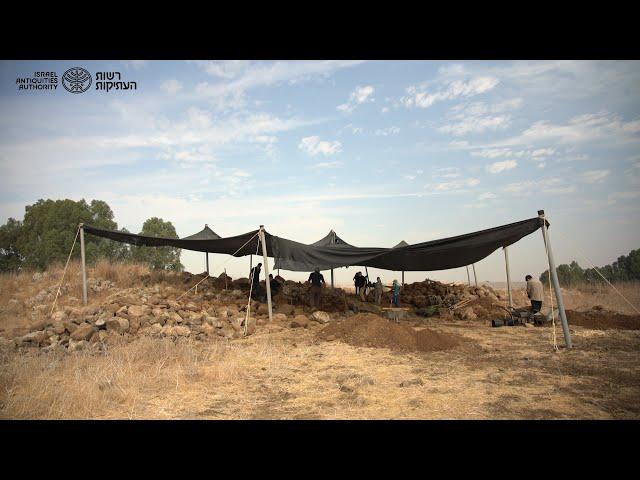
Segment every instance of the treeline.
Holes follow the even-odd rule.
[[[640,248],[632,251],[627,255],[620,256],[616,261],[609,265],[597,268],[601,273],[609,282],[634,281],[640,280]],[[576,261],[572,261],[569,265],[563,263],[557,267],[557,273],[560,284],[568,286],[589,283],[593,283],[604,282],[601,276],[592,268],[583,269]],[[548,269],[540,275],[540,281],[544,283],[548,283]]]
[[[46,199],[25,207],[24,219],[20,221],[10,218],[4,225],[0,226],[0,272],[15,272],[25,269],[43,270],[53,263],[66,262],[75,238],[79,223],[84,223],[105,229],[118,230],[113,212],[106,202],[99,200],[92,200],[89,204],[83,199],[79,201]],[[145,263],[156,269],[183,271],[183,266],[180,262],[180,249],[171,247],[155,247],[134,246],[86,234],[85,240],[86,263],[94,263],[99,259],[107,259],[113,261],[133,261]],[[170,221],[164,221],[160,218],[154,217],[145,221],[139,234],[151,236],[178,238],[175,228]],[[79,239],[71,258],[80,258]],[[118,231],[130,233],[123,228]]]

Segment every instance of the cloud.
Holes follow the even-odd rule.
[[[634,200],[640,198],[640,190],[635,190],[633,191],[625,191],[615,192],[608,195],[608,205],[612,205],[616,203],[620,200]]]
[[[320,140],[320,137],[316,136],[312,136],[308,137],[304,137],[299,143],[298,148],[313,156],[320,154],[327,156],[328,155],[333,155],[342,151],[342,143],[338,141],[332,141],[334,142]]]
[[[161,84],[161,89],[165,92],[170,95],[174,95],[183,88],[183,86],[181,82],[175,79],[171,79],[166,81]]]
[[[330,169],[339,167],[343,165],[343,163],[339,161],[334,161],[330,162],[320,162],[315,164],[310,168],[314,170],[323,169]]]
[[[466,192],[469,188],[477,186],[481,182],[475,178],[471,178],[469,179],[461,180],[457,180],[450,182],[444,182],[433,185],[427,185],[426,188],[436,193],[440,192],[459,193]]]
[[[510,122],[510,115],[498,115],[500,116],[473,117],[469,117],[459,122],[447,124],[437,129],[444,133],[449,133],[455,136],[461,136],[470,133],[480,133],[486,130],[491,130],[502,129],[508,127]]]
[[[547,193],[548,194],[559,194],[557,195],[575,193],[577,190],[574,185],[566,185],[561,178],[551,177],[535,181],[533,180],[511,183],[504,187],[504,191],[511,194],[522,196],[527,196],[533,194]]]
[[[481,94],[493,89],[498,85],[499,81],[497,78],[489,76],[479,76],[467,81],[463,81],[457,80],[449,82],[443,87],[431,93],[423,86],[411,86],[406,89],[407,95],[400,99],[401,104],[408,108],[427,108],[439,101],[452,100],[458,98],[466,98]]]
[[[373,94],[375,90],[373,86],[369,85],[361,87],[358,85],[350,95],[348,100],[345,104],[338,105],[337,109],[340,111],[350,113],[359,105],[366,102],[374,102]]]
[[[416,179],[416,175],[404,175],[403,178],[407,180],[411,181]]]
[[[510,170],[517,166],[517,162],[514,160],[507,160],[503,161],[498,161],[486,166],[486,170],[491,173],[495,174]]]
[[[598,184],[603,182],[606,177],[610,174],[609,170],[604,169],[602,170],[593,170],[587,171],[582,174],[582,178],[584,182],[591,184]]]
[[[460,168],[456,167],[445,167],[441,168],[436,169],[436,175],[437,175],[444,178],[456,178],[460,176]]]
[[[223,110],[244,108],[246,101],[246,95],[248,91],[259,87],[276,86],[284,83],[291,85],[317,78],[328,78],[334,71],[359,65],[363,61],[335,61],[291,61],[235,63],[206,62],[197,64],[209,74],[221,80],[215,83],[205,81],[198,83],[195,90],[197,95],[207,100],[217,108]]]
[[[490,192],[486,192],[480,195],[479,194],[478,200],[485,200],[498,198],[496,197],[498,196]]]
[[[395,126],[391,126],[383,129],[378,129],[375,131],[375,135],[378,136],[385,136],[398,134],[400,132],[400,128],[399,128]]]

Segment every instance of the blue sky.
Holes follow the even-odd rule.
[[[640,246],[640,66],[639,62],[535,61],[254,61],[125,61],[5,62],[0,62],[0,221],[23,217],[25,205],[42,198],[103,199],[112,206],[118,225],[138,233],[145,219],[155,215],[172,221],[181,237],[199,231],[206,222],[222,237],[242,233],[264,224],[270,233],[309,244],[333,229],[348,242],[359,246],[393,246],[401,240],[413,243],[479,230],[535,216],[538,209],[544,208],[552,225],[550,233],[558,263],[576,259],[585,266],[584,254],[600,266]],[[34,71],[56,71],[59,75],[74,65],[91,71],[120,71],[123,79],[137,81],[137,91],[90,91],[71,95],[60,86],[56,91],[17,91],[16,77],[32,75]],[[537,275],[547,268],[541,236],[535,233],[509,249],[513,276]],[[476,265],[480,280],[504,281],[503,253],[497,252]],[[223,263],[232,276],[246,275],[248,261],[214,255],[214,270]],[[181,259],[189,271],[203,270],[202,254],[184,251]],[[428,274],[439,280],[467,280],[464,268]],[[348,282],[356,268],[336,272],[338,282]],[[369,271],[389,282],[400,273]],[[409,281],[425,278],[426,272],[406,273]],[[300,279],[305,275],[291,273],[288,278]]]

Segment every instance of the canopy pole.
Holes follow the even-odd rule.
[[[206,259],[206,270],[208,276],[209,274],[209,261],[208,252],[205,253]]]
[[[264,231],[264,226],[260,224],[259,236],[262,247],[263,256],[265,267],[265,282],[267,294],[268,309],[269,315],[269,321],[272,322],[272,306],[271,291],[269,277],[269,271],[267,251],[266,242]]]
[[[565,342],[567,348],[572,348],[572,343],[562,295],[558,278],[554,259],[546,224],[544,210],[539,210],[538,215],[542,220],[542,226],[541,226],[543,238],[547,252],[551,276],[560,315]]]
[[[250,272],[249,276],[251,276],[251,272],[253,268],[252,265],[252,256],[250,253]]]
[[[472,264],[473,271],[474,275],[474,279],[475,287],[479,286],[478,285],[476,273],[475,264]]]
[[[508,247],[506,246],[502,249],[504,250],[506,270],[507,286],[508,297],[509,305],[510,308],[513,308],[512,294],[510,278],[510,271],[508,253]]]
[[[405,272],[403,270],[402,272],[402,286],[406,285],[405,284],[405,275],[404,277]]]
[[[332,267],[331,272],[331,288],[334,289],[334,270]]]
[[[468,270],[468,266],[467,264],[466,269],[468,280],[468,285],[471,286],[470,277],[469,268]]]
[[[80,226],[80,236],[81,258],[81,263],[83,294],[83,304],[87,305],[88,302],[87,297],[87,288],[86,265],[85,253],[84,232],[84,224],[80,222],[79,228]]]

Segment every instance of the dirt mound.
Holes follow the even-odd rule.
[[[591,329],[600,330],[616,329],[627,330],[640,330],[640,315],[625,315],[605,310],[600,307],[594,307],[591,311],[582,312],[567,310],[566,313],[569,325],[576,325]]]
[[[365,313],[352,316],[342,322],[337,322],[329,324],[318,333],[319,337],[324,340],[333,340],[338,339],[355,346],[361,346],[383,348],[406,351],[433,351],[449,349],[459,344],[459,340],[451,336],[438,333],[428,329],[417,331],[408,326],[394,323],[376,315]]]

